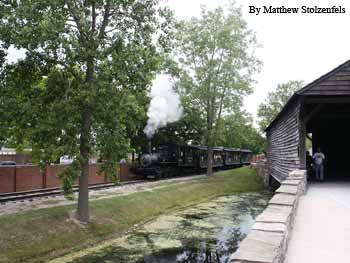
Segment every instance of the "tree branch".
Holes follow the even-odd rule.
[[[79,76],[74,71],[71,67],[62,61],[58,59],[53,58],[48,55],[46,55],[46,56],[40,53],[34,51],[30,49],[27,49],[27,50],[31,55],[39,58],[42,60],[46,61],[47,63],[51,63],[55,65],[60,65],[66,69],[69,73],[70,72],[77,80]]]
[[[92,13],[92,23],[91,21],[92,35],[93,35],[96,29],[96,19],[97,13],[96,15],[95,1],[92,1],[92,7],[91,5]]]
[[[108,22],[110,15],[110,9],[111,5],[110,0],[107,0],[105,5],[104,8],[104,14],[103,19],[99,33],[98,37],[101,41],[105,33],[106,28],[108,24]]]
[[[74,5],[74,0],[72,3],[71,0],[65,0],[66,5],[67,4],[69,12],[70,12],[73,18],[74,23],[75,22],[79,32],[79,38],[82,44],[85,43],[85,39],[84,41],[85,36],[83,28],[80,22],[80,20],[75,11],[73,6],[71,5]]]

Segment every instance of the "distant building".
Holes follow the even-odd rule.
[[[19,153],[18,154],[14,148],[1,148],[0,153],[0,162],[7,161],[13,161],[18,165],[32,164],[32,159],[30,154]],[[25,149],[26,152],[30,152],[32,150],[28,149]]]
[[[74,159],[66,155],[61,157],[60,158],[60,164],[71,164],[74,160]]]

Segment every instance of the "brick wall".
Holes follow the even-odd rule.
[[[27,165],[23,166],[16,166],[16,191],[18,192],[22,191],[26,191],[38,189],[42,189],[43,187],[43,177],[39,167],[30,165]]]
[[[56,188],[60,187],[59,173],[63,171],[68,165],[48,165],[42,172],[38,166],[28,165],[18,165],[16,166],[0,166],[0,193],[6,193],[24,191],[47,188]],[[108,182],[108,180],[104,174],[98,175],[99,164],[91,164],[89,168],[89,184],[96,184]],[[117,169],[120,177],[120,181],[129,181],[138,179],[136,176],[130,173],[129,164],[120,164]]]
[[[59,173],[63,171],[67,166],[68,165],[51,165],[46,167],[46,181],[45,188],[52,188],[59,187],[60,185]]]
[[[4,193],[13,192],[15,191],[15,184],[16,180],[15,176],[16,168],[14,167],[1,167],[0,172],[0,193]]]
[[[101,165],[95,164],[90,164],[89,169],[89,184],[95,184],[104,183],[106,182],[104,173],[103,173],[99,175],[99,166]]]
[[[138,175],[137,175],[132,172],[131,165],[127,163],[124,163],[119,165],[120,169],[119,171],[120,179],[121,182],[126,181],[130,181],[143,179],[145,177]]]

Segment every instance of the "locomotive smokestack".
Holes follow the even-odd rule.
[[[148,142],[148,153],[151,154],[152,152],[152,143],[150,139]]]

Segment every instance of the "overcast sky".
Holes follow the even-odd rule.
[[[307,83],[312,81],[336,67],[350,58],[350,0],[320,0],[316,1],[308,0],[288,1],[284,0],[236,0],[236,4],[242,7],[243,15],[250,28],[256,32],[257,38],[262,47],[257,52],[257,56],[263,63],[262,72],[256,76],[255,92],[245,100],[245,108],[255,116],[258,104],[265,100],[267,92],[275,89],[278,83],[282,83],[291,80],[302,80]],[[340,14],[249,14],[249,5],[261,7],[263,5],[294,7],[309,6],[329,7],[341,5],[346,8],[346,14]],[[209,8],[214,8],[219,5],[225,6],[229,2],[224,0],[169,0],[168,4],[173,8],[179,18],[187,18],[193,16],[198,16],[201,4],[205,4]]]
[[[292,80],[302,80],[306,83],[310,82],[329,71],[350,58],[350,1],[346,0],[299,0],[295,1],[277,0],[236,0],[236,4],[242,7],[243,15],[249,26],[256,33],[258,41],[262,46],[257,52],[257,56],[263,63],[262,71],[256,77],[255,92],[245,100],[245,108],[255,116],[258,105],[265,99],[268,92],[274,90],[278,84]],[[264,5],[278,7],[283,5],[288,7],[315,6],[324,7],[341,6],[346,8],[346,14],[258,14],[249,14],[249,5],[260,7]],[[176,16],[183,19],[199,15],[201,5],[205,5],[209,8],[214,8],[220,5],[226,7],[229,1],[224,0],[168,0],[168,5],[175,10]],[[9,57],[13,62],[20,54],[12,50]]]

